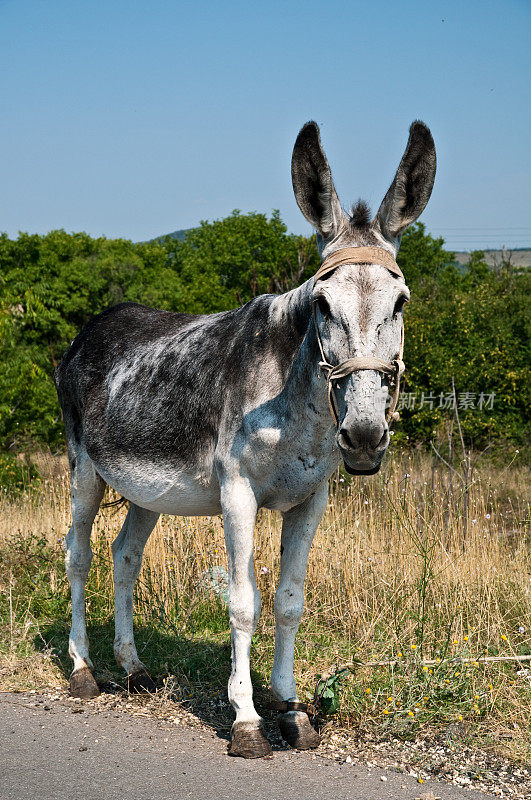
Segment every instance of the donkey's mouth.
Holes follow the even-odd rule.
[[[373,452],[368,452],[361,450],[350,452],[341,446],[339,447],[343,460],[345,469],[350,475],[359,476],[368,476],[376,474],[380,469],[382,462],[385,449]]]
[[[360,470],[349,466],[345,460],[344,463],[344,467],[347,472],[352,475],[359,476],[363,475],[367,476],[376,474],[380,470],[381,462],[374,467],[367,469]]]

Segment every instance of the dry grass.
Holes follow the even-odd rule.
[[[450,481],[445,468],[421,453],[390,459],[383,473],[375,478],[333,481],[330,503],[311,551],[306,588],[306,609],[297,644],[297,676],[303,694],[310,695],[320,672],[354,661],[398,659],[398,667],[353,667],[341,691],[343,724],[371,723],[383,730],[408,730],[464,718],[487,740],[504,731],[515,755],[530,755],[530,681],[521,665],[502,663],[483,665],[457,663],[458,656],[531,654],[531,554],[525,525],[529,510],[523,488],[528,475],[523,469],[482,466],[466,492]],[[136,593],[136,617],[141,655],[159,676],[173,671],[192,696],[208,685],[208,693],[223,692],[228,664],[226,611],[218,596],[204,586],[211,567],[225,565],[222,521],[219,517],[187,518],[162,517],[149,541]],[[67,478],[63,462],[42,457],[39,467],[45,478],[39,490],[4,502],[0,511],[0,595],[4,641],[1,653],[0,686],[6,688],[39,679],[27,666],[34,652],[44,652],[55,680],[59,663],[67,670],[66,650],[68,597],[60,544],[70,522]],[[113,608],[110,546],[125,516],[125,509],[106,509],[96,519],[93,537],[95,556],[87,594],[93,646],[107,677],[116,679],[108,642]],[[273,595],[279,564],[280,517],[261,511],[256,529],[256,571],[263,602],[262,618],[255,639],[253,660],[258,684],[266,686],[273,655]],[[435,659],[437,664],[423,670],[422,659]],[[45,676],[42,655],[38,675]]]

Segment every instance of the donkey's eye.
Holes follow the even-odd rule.
[[[318,295],[316,302],[319,310],[323,316],[327,316],[330,312],[330,308],[329,304],[327,300],[323,295]]]
[[[403,309],[405,303],[408,299],[406,295],[400,295],[396,301],[394,309],[393,316],[397,316]]]

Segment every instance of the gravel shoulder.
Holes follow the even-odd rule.
[[[420,783],[411,775],[365,763],[327,758],[318,754],[297,752],[289,749],[276,750],[271,758],[256,760],[231,759],[226,755],[227,741],[205,726],[184,715],[161,719],[138,705],[137,711],[109,703],[81,702],[51,694],[0,692],[0,800],[87,800],[155,800],[197,797],[207,800],[257,800],[278,800],[288,797],[321,800],[336,797],[346,800],[472,800],[486,797],[484,793],[433,780]]]

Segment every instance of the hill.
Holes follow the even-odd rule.
[[[156,242],[161,242],[168,238],[177,240],[181,242],[185,240],[186,236],[192,229],[182,229],[156,237],[149,241]]]
[[[488,266],[493,267],[500,265],[504,261],[509,261],[513,267],[531,267],[531,249],[518,249],[490,250],[488,249],[484,250],[485,260]],[[455,252],[455,259],[457,263],[464,266],[467,265],[470,259],[471,251],[463,251],[459,252]]]

